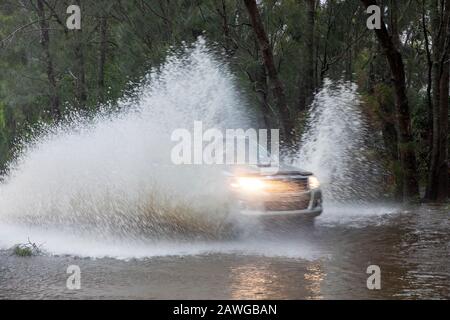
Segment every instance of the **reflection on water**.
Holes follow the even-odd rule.
[[[323,297],[321,293],[321,284],[326,276],[326,274],[322,271],[322,267],[320,263],[319,262],[311,264],[307,267],[308,273],[305,274],[304,277],[309,283],[306,288],[311,292],[311,295],[306,298],[308,299],[322,299]]]
[[[255,238],[220,244],[211,243],[203,249],[199,243],[191,243],[196,249],[181,254],[168,250],[165,256],[129,260],[107,259],[82,259],[68,256],[60,257],[48,256],[28,258],[14,257],[10,252],[0,250],[0,298],[71,298],[196,299],[442,299],[450,298],[450,210],[445,207],[428,207],[424,206],[391,214],[368,214],[362,210],[358,219],[348,224],[350,217],[356,215],[356,209],[341,216],[336,211],[334,218],[325,216],[318,220],[315,228],[292,234],[279,233],[277,237]],[[79,265],[83,274],[82,290],[75,292],[66,290],[66,267],[72,264]],[[381,270],[381,290],[368,290],[366,269],[370,265],[378,265]],[[165,248],[159,248],[162,254]],[[331,215],[329,210],[325,214]]]
[[[270,265],[264,264],[259,265],[251,264],[235,267],[231,271],[231,284],[232,299],[268,299],[274,295],[278,296],[280,294],[276,288],[280,286],[278,274],[275,271],[270,269]],[[283,298],[281,294],[280,299]]]
[[[403,217],[402,230],[399,243],[397,247],[399,251],[399,259],[404,266],[405,271],[404,280],[406,284],[401,291],[394,296],[405,298],[416,299],[426,296],[430,298],[436,296],[436,293],[443,297],[450,298],[450,208],[439,206],[422,206],[421,210],[423,214],[410,214]]]
[[[322,299],[321,288],[321,284],[326,276],[322,269],[322,262],[318,261],[313,261],[304,265],[300,266],[294,261],[286,260],[282,267],[277,263],[262,260],[260,263],[249,263],[233,267],[230,272],[231,299],[290,299],[294,298],[317,299]]]
[[[322,262],[318,261],[314,261],[304,265],[292,264],[286,263],[281,269],[278,263],[271,262],[251,263],[238,266],[232,268],[230,272],[231,284],[231,299],[289,299],[300,296],[309,299],[322,299],[321,285],[326,276],[322,269]]]

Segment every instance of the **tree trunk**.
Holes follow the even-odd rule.
[[[402,166],[403,188],[403,197],[405,201],[412,200],[419,197],[419,191],[417,177],[417,162],[414,147],[411,124],[411,120],[408,99],[406,94],[405,73],[403,61],[401,54],[394,44],[392,36],[387,31],[385,23],[382,18],[380,29],[375,29],[376,35],[386,55],[393,79],[395,94],[396,116],[399,147],[400,162]],[[377,4],[376,0],[361,0],[366,7]]]
[[[450,56],[449,52],[450,40],[450,0],[440,1],[441,6],[435,1],[432,2],[432,7],[431,11],[433,28],[433,98],[432,115],[433,123],[432,146],[428,181],[426,195],[426,199],[430,201],[437,201],[442,202],[447,200],[449,193],[448,152],[448,117],[449,85],[449,60]]]
[[[264,124],[266,129],[270,129],[272,126],[272,114],[269,103],[268,98],[267,78],[267,74],[265,66],[261,64],[256,73],[256,90],[258,94],[261,105],[263,116]]]
[[[433,74],[433,62],[429,40],[429,34],[426,23],[426,13],[425,0],[422,0],[422,27],[424,35],[427,63],[428,68],[427,71],[427,96],[426,94],[427,100],[427,120],[428,128],[433,128],[433,101],[432,96]],[[431,148],[433,141],[433,137],[432,130],[428,130],[426,134],[425,139],[429,148],[429,154],[431,154]],[[428,166],[428,170],[430,169]]]
[[[386,63],[384,57],[382,57],[382,50],[379,44],[371,41],[370,51],[371,55],[369,66],[368,92],[371,96],[375,97],[378,103],[379,111],[379,118],[381,121],[381,127],[384,146],[389,162],[389,166],[391,174],[386,183],[386,190],[393,190],[395,199],[400,201],[403,197],[403,181],[400,169],[399,160],[398,137],[396,127],[395,112],[395,102],[391,99],[394,95],[390,81],[390,71],[386,69]]]
[[[98,98],[100,103],[105,102],[105,68],[107,52],[107,17],[104,13],[100,19],[100,39],[98,67]]]
[[[290,147],[295,146],[296,138],[294,122],[288,107],[283,85],[278,76],[278,73],[274,61],[273,53],[258,10],[257,5],[255,0],[244,0],[247,10],[251,20],[252,26],[258,42],[259,48],[262,54],[263,60],[269,79],[273,95],[276,102],[277,109],[281,120],[284,138]]]
[[[46,72],[49,84],[50,90],[50,112],[53,119],[59,121],[61,118],[60,101],[58,93],[58,89],[57,84],[52,58],[50,52],[49,24],[45,16],[44,1],[42,0],[37,0],[37,13],[39,18],[40,32],[41,37],[40,42],[42,46],[44,54],[44,58],[46,66]]]
[[[237,48],[236,44],[233,41],[230,30],[230,24],[228,14],[228,10],[226,2],[226,0],[222,0],[221,3],[221,8],[217,8],[217,11],[220,16],[222,20],[223,43],[223,48],[224,46],[225,51],[229,57],[233,56]]]
[[[305,0],[307,7],[307,18],[306,41],[305,40],[306,50],[305,59],[302,67],[299,73],[299,104],[298,108],[300,112],[305,111],[308,105],[312,102],[312,98],[314,94],[315,86],[315,65],[314,61],[315,53],[315,14],[316,0]]]
[[[75,34],[75,46],[74,50],[75,62],[75,75],[76,77],[75,82],[76,90],[77,106],[79,110],[87,110],[87,89],[85,71],[85,66],[83,44],[83,38],[82,29],[78,30],[74,30]],[[81,0],[76,0],[75,3],[81,8]]]

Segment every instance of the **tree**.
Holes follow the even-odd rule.
[[[429,33],[427,25],[427,21],[426,0],[422,0],[421,11],[422,29],[423,33],[426,57],[427,65],[427,77],[426,100],[428,117],[427,121],[429,128],[433,128],[433,100],[432,96],[433,74],[433,62],[431,50],[430,45]],[[432,146],[433,138],[433,130],[427,130],[426,138],[428,146]],[[431,148],[428,149],[431,150]]]
[[[77,101],[77,108],[80,110],[86,110],[87,106],[87,86],[86,81],[85,62],[84,45],[83,32],[83,28],[78,30],[74,30],[74,55],[75,85],[75,90]],[[77,5],[81,8],[81,0],[76,0],[75,3]]]
[[[262,56],[264,64],[267,70],[267,74],[270,82],[273,95],[276,101],[276,105],[278,110],[280,119],[282,124],[283,135],[290,147],[295,146],[296,138],[294,120],[288,107],[287,101],[283,84],[278,75],[278,72],[275,66],[273,53],[265,30],[261,18],[257,5],[255,0],[244,0],[252,25]]]
[[[306,45],[306,50],[305,59],[300,69],[299,80],[299,111],[305,111],[308,105],[312,102],[312,98],[314,94],[316,80],[315,73],[315,30],[316,0],[304,0],[307,6],[307,26],[305,43]]]
[[[432,143],[428,182],[426,193],[426,199],[433,201],[446,201],[449,195],[448,136],[449,71],[450,45],[450,0],[441,1],[433,0],[431,3],[431,9],[433,36],[432,46],[433,52],[433,91],[432,114]]]
[[[98,74],[97,78],[98,90],[98,98],[100,103],[105,102],[105,70],[107,54],[108,46],[108,18],[106,12],[102,12],[99,18],[100,22],[100,38],[98,58]]]
[[[46,66],[46,71],[48,80],[50,87],[51,114],[54,119],[59,120],[61,119],[60,101],[52,57],[50,53],[50,48],[49,25],[45,11],[44,0],[38,0],[36,9],[39,19],[40,31],[41,37],[40,42],[42,46],[44,55],[44,59]]]
[[[417,162],[414,147],[414,143],[412,133],[411,119],[407,94],[406,94],[405,71],[402,55],[396,46],[393,39],[398,38],[398,34],[389,34],[384,21],[383,17],[381,17],[381,29],[375,29],[375,33],[379,42],[383,49],[389,65],[395,90],[395,99],[396,113],[397,131],[399,147],[400,162],[402,166],[403,194],[404,200],[411,200],[419,197],[419,191],[417,175]],[[366,8],[373,5],[378,5],[376,0],[361,0]]]

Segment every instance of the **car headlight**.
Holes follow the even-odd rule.
[[[232,187],[241,189],[242,190],[248,192],[258,192],[263,190],[265,186],[265,182],[258,178],[250,177],[240,177],[231,183]]]
[[[313,176],[309,176],[308,179],[308,185],[309,189],[318,189],[320,187],[320,183],[318,179],[316,178],[318,177]]]

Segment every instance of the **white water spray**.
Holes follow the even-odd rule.
[[[171,54],[161,68],[150,73],[141,86],[138,99],[122,100],[119,105],[123,111],[119,115],[98,115],[92,123],[72,122],[67,126],[47,128],[46,133],[27,146],[13,167],[10,175],[0,189],[0,222],[20,223],[42,227],[75,227],[76,232],[92,232],[98,237],[108,237],[112,234],[129,237],[142,231],[153,236],[165,236],[171,233],[182,234],[187,231],[199,234],[213,234],[223,221],[221,191],[224,185],[220,171],[213,167],[177,166],[172,164],[170,154],[173,143],[169,138],[173,130],[179,128],[191,128],[196,120],[202,121],[205,127],[226,128],[246,127],[245,105],[240,98],[227,67],[208,50],[203,39],[199,39],[193,46]]]
[[[315,97],[307,122],[305,132],[302,137],[300,150],[296,164],[300,167],[310,170],[319,177],[327,200],[356,200],[376,198],[379,194],[383,172],[378,161],[369,158],[370,150],[368,146],[368,137],[377,135],[371,132],[366,122],[361,109],[361,103],[356,84],[343,82],[333,83],[327,78],[322,88]]]
[[[184,242],[185,236],[199,235],[203,238],[217,238],[226,219],[221,189],[225,186],[221,172],[212,166],[174,166],[170,159],[171,144],[170,135],[174,129],[192,127],[195,120],[200,120],[206,126],[222,129],[250,127],[250,122],[245,103],[241,100],[227,67],[207,49],[204,40],[200,39],[193,46],[171,54],[161,68],[150,73],[137,91],[137,99],[119,101],[121,112],[113,115],[99,114],[92,122],[72,121],[66,126],[48,128],[31,143],[26,145],[22,154],[13,165],[10,174],[0,188],[0,250],[30,239],[43,245],[50,253],[100,257],[107,256],[128,258],[161,255],[223,252],[273,255],[273,251],[291,257],[310,257],[312,245],[301,246],[295,241],[264,241],[257,239],[234,242]],[[327,197],[335,196],[336,191],[345,194],[359,189],[351,185],[355,166],[369,174],[370,164],[358,158],[363,144],[362,135],[367,134],[361,114],[357,109],[358,99],[355,86],[341,85],[332,90],[328,81],[316,98],[298,163],[300,167],[314,171],[324,182]]]

